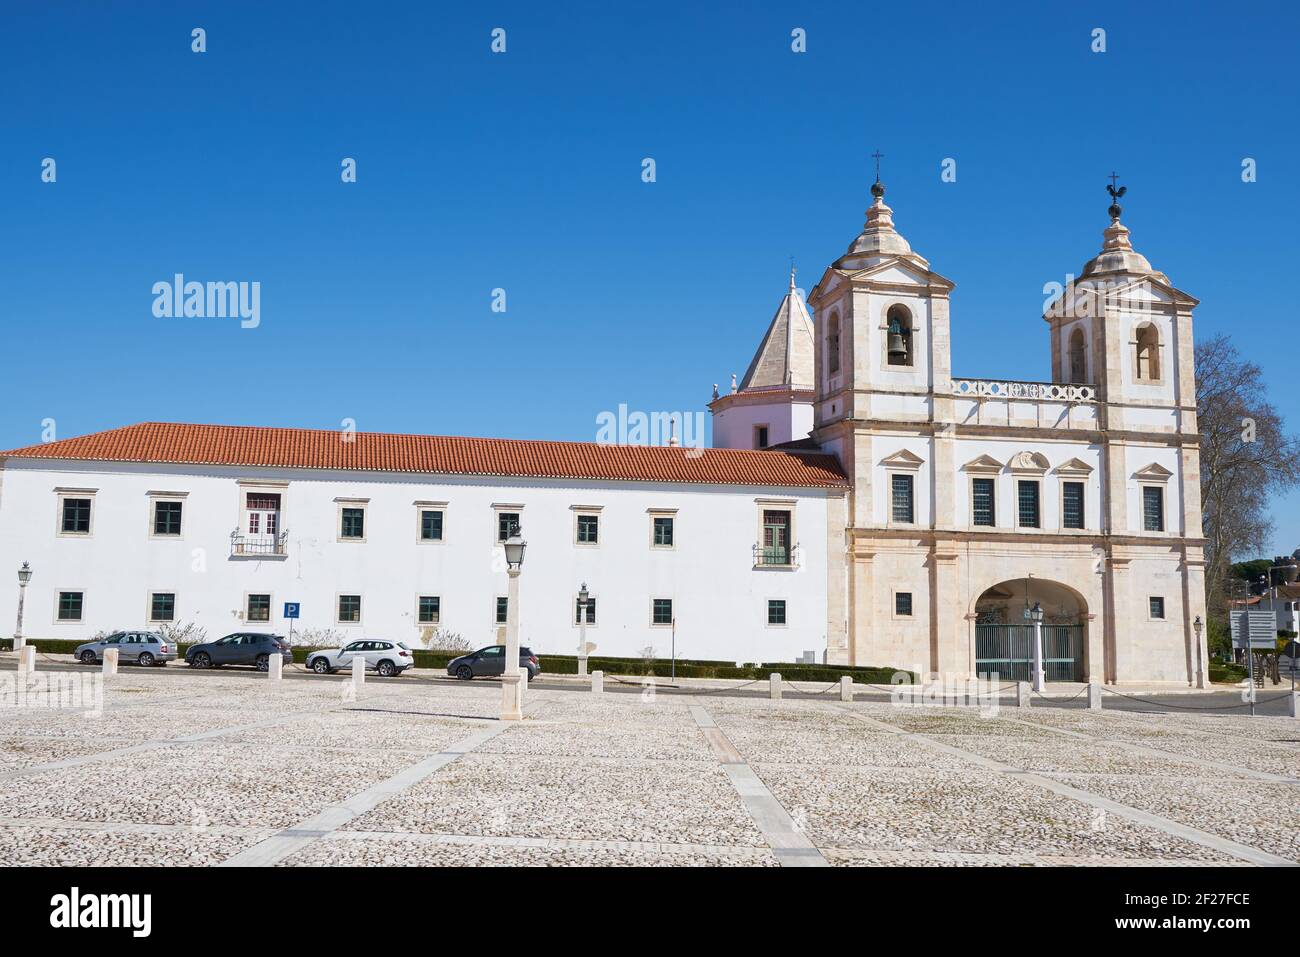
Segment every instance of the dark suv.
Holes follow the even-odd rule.
[[[212,642],[194,645],[187,650],[185,657],[187,664],[196,668],[219,667],[225,665],[251,665],[262,671],[268,670],[271,655],[279,654],[285,663],[292,663],[292,653],[290,647],[283,637],[264,633],[234,633]]]
[[[504,673],[505,648],[501,645],[493,645],[454,659],[446,666],[448,674],[464,680],[482,676],[500,676]],[[528,647],[520,647],[519,652],[519,666],[526,670],[528,680],[535,678],[542,672],[539,660]]]

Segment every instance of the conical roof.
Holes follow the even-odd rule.
[[[789,287],[740,385],[740,391],[788,386],[801,389],[812,389],[814,385],[814,343],[812,318],[795,286],[794,273],[792,269]]]

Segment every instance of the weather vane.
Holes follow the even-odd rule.
[[[1119,219],[1123,209],[1119,206],[1119,200],[1126,192],[1127,186],[1116,187],[1118,176],[1113,170],[1109,177],[1111,183],[1107,185],[1107,190],[1112,199],[1112,203],[1108,211],[1112,219]]]
[[[880,161],[885,155],[878,150],[871,155],[875,159],[876,175],[876,179],[871,188],[872,195],[878,199],[882,198],[884,193],[884,187],[880,180]]]

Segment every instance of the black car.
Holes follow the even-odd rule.
[[[483,648],[469,654],[454,659],[447,665],[447,673],[463,680],[484,676],[500,676],[504,673],[505,647],[500,644]],[[531,680],[539,675],[542,669],[538,658],[528,647],[520,647],[519,652],[519,666],[526,670],[527,678]]]
[[[226,665],[253,665],[260,671],[268,671],[270,657],[278,653],[286,664],[292,662],[292,653],[289,645],[283,637],[271,634],[242,632],[228,635],[215,641],[192,646],[186,651],[185,660],[191,667],[200,668],[218,667]]]

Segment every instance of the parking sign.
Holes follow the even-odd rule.
[[[294,602],[285,602],[283,616],[286,619],[299,619],[300,603]]]

